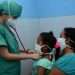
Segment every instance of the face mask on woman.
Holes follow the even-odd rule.
[[[14,24],[14,20],[11,18],[9,18],[7,22],[7,25],[13,25]]]
[[[58,41],[60,45],[61,52],[63,52],[64,48],[66,48],[66,46],[65,39],[63,38],[59,38]]]

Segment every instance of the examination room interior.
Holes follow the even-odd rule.
[[[42,32],[53,31],[56,37],[59,37],[59,34],[64,27],[75,27],[75,7],[74,9],[75,5],[75,0],[13,0],[13,1],[15,1],[20,4],[21,4],[23,9],[22,13],[20,17],[14,21],[14,24],[21,39],[23,43],[25,48],[30,49],[34,49],[35,47],[36,39],[40,32]],[[25,59],[27,60],[23,60],[21,63],[21,75],[31,75],[32,68],[32,64],[33,60],[29,59]],[[5,0],[0,0],[0,3],[4,1],[7,1]],[[12,0],[7,0],[8,2],[11,1],[12,1]],[[21,44],[20,47],[22,50]]]

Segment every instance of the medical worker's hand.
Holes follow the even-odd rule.
[[[31,55],[32,59],[37,59],[41,58],[42,53],[34,53]]]

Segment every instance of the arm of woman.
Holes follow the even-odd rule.
[[[54,63],[52,70],[49,75],[64,75],[68,74],[70,70],[69,61],[71,60],[70,56],[66,55],[65,55],[61,57]],[[68,57],[69,57],[69,58],[68,59]],[[71,69],[71,71],[72,71],[72,70]]]
[[[0,49],[0,57],[2,57],[6,59],[7,60],[17,60],[30,59],[36,59],[40,58],[40,54],[36,53],[32,54],[22,53],[22,52],[18,54],[14,53],[10,53],[8,50],[8,48],[2,47]]]
[[[56,68],[54,68],[50,73],[49,75],[64,75],[61,71]]]

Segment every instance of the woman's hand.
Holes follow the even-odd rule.
[[[42,56],[41,55],[40,53],[31,53],[21,52],[18,54],[14,53],[10,53],[7,48],[2,47],[1,49],[0,47],[0,56],[7,60],[18,60],[31,59],[38,59]]]
[[[41,58],[42,53],[35,53],[31,54],[32,59],[37,59]]]

